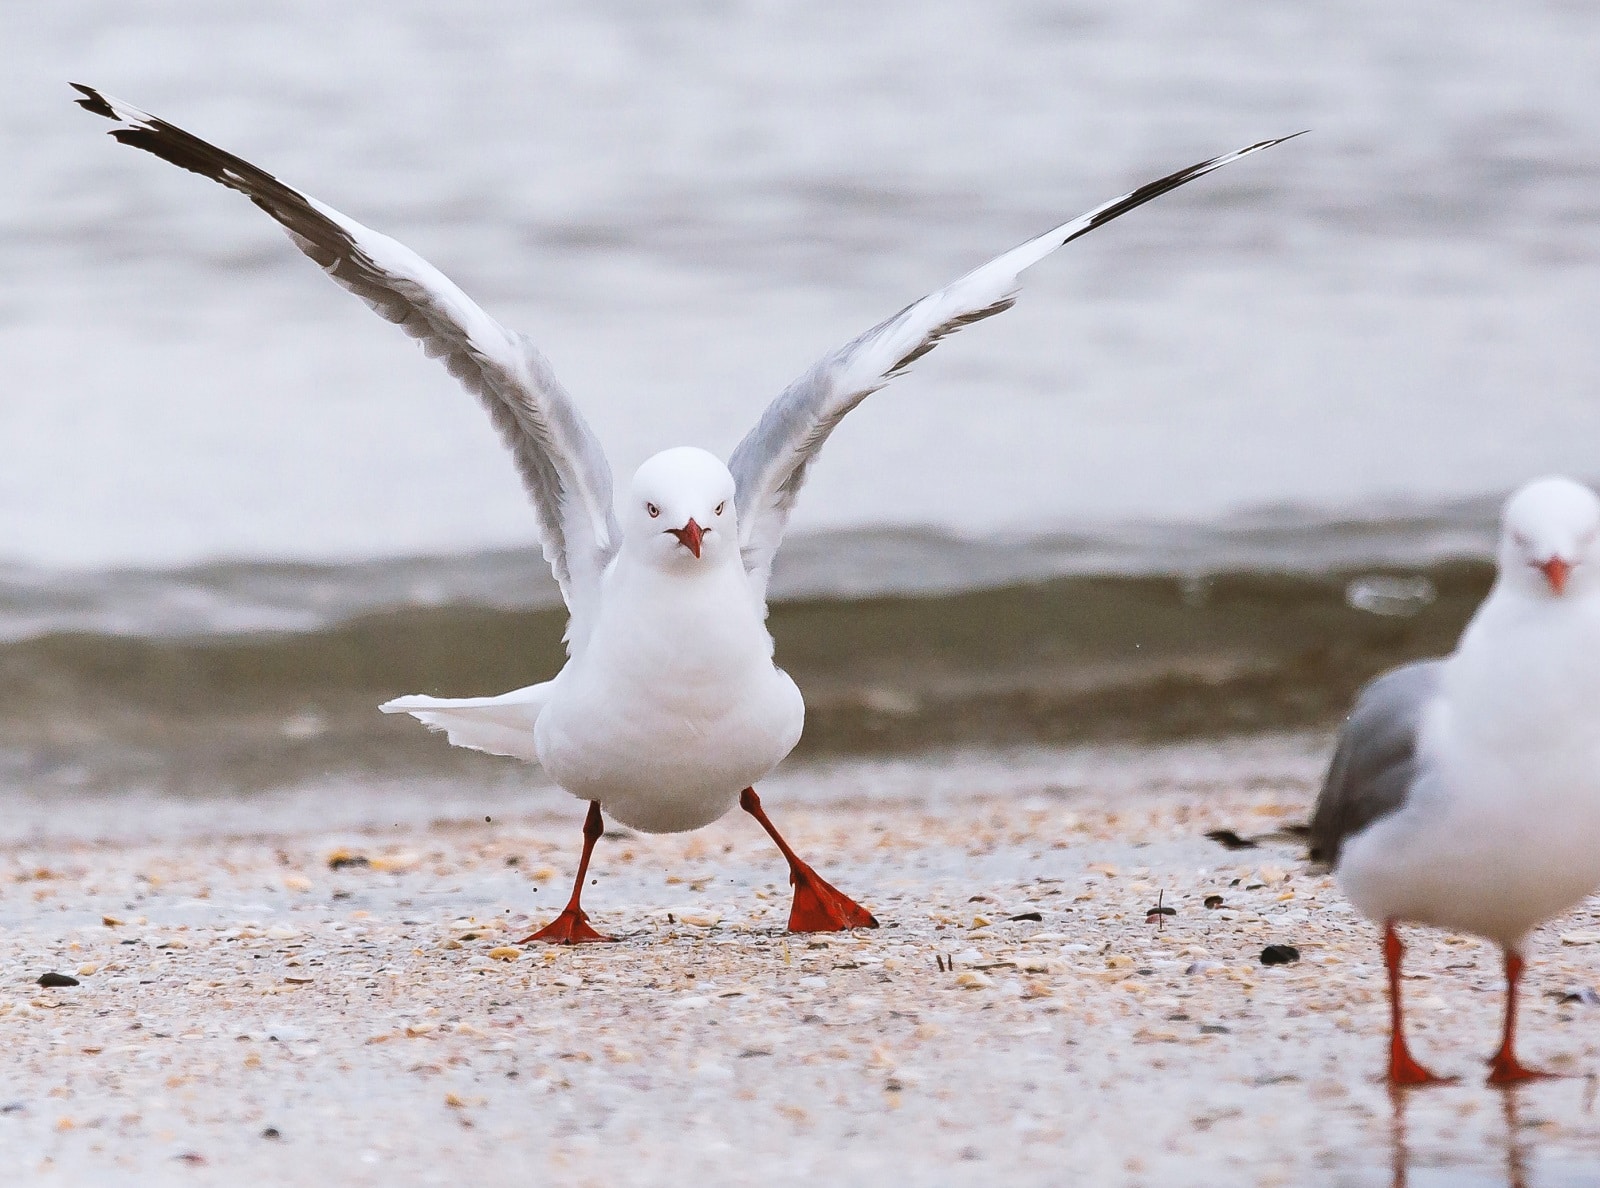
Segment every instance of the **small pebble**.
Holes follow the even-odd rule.
[[[43,974],[37,979],[37,984],[42,987],[75,987],[80,985],[80,981],[72,976],[51,971]]]
[[[1295,946],[1282,944],[1267,945],[1260,954],[1260,962],[1264,965],[1281,965],[1300,961],[1300,952]]]

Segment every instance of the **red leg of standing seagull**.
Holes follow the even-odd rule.
[[[557,944],[573,944],[610,941],[614,938],[600,934],[589,925],[587,916],[580,906],[581,894],[593,847],[604,831],[602,819],[598,802],[591,801],[584,827],[584,846],[571,897],[567,906],[554,921],[517,943],[525,944],[535,941]]]
[[[741,796],[740,807],[755,817],[773,840],[789,863],[790,881],[794,888],[794,898],[788,927],[791,932],[819,932],[878,927],[878,922],[872,914],[824,880],[794,853],[764,813],[759,798],[753,788],[746,788]]]
[[[1511,1085],[1530,1080],[1547,1078],[1554,1074],[1526,1068],[1518,1061],[1514,1052],[1517,990],[1524,968],[1524,963],[1520,955],[1510,950],[1505,951],[1505,970],[1507,982],[1507,994],[1502,1041],[1499,1049],[1489,1062],[1491,1067],[1488,1083],[1495,1085]]]
[[[1401,998],[1401,965],[1404,949],[1395,930],[1393,921],[1387,921],[1385,927],[1383,947],[1387,971],[1391,1012],[1391,1036],[1388,1078],[1391,1085],[1415,1085],[1446,1082],[1450,1079],[1438,1077],[1416,1062],[1409,1051],[1404,1038]]]

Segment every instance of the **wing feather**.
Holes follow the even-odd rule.
[[[729,466],[735,480],[744,562],[762,598],[794,502],[812,461],[845,415],[956,331],[1010,309],[1017,299],[1021,273],[1063,245],[1166,193],[1230,163],[1293,138],[1267,140],[1167,175],[1039,235],[907,307],[823,358],[777,397],[731,456]]]
[[[1426,710],[1438,692],[1443,661],[1431,660],[1406,665],[1379,676],[1362,689],[1341,733],[1310,823],[1309,855],[1313,861],[1336,867],[1344,842],[1377,820],[1403,807],[1419,772],[1418,735]]]
[[[612,474],[602,448],[542,354],[523,336],[500,325],[432,265],[394,239],[367,228],[255,166],[172,125],[88,87],[74,83],[80,107],[119,123],[110,136],[243,194],[283,227],[295,244],[341,285],[418,341],[427,355],[441,360],[450,374],[481,400],[512,455],[523,484],[534,505],[544,551],[574,618],[568,637],[581,643],[603,570],[621,543],[612,500]]]

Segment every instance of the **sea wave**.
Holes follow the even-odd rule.
[[[915,530],[800,538],[787,547],[770,616],[778,660],[805,691],[809,716],[799,755],[891,752],[951,746],[1171,739],[1326,725],[1337,719],[1362,681],[1392,664],[1447,651],[1491,581],[1492,506],[1468,505],[1418,515],[1332,521],[1289,512],[1262,513],[1218,527],[1172,526],[982,542]],[[331,565],[222,564],[171,571],[58,574],[15,568],[0,574],[0,786],[193,791],[280,786],[341,771],[375,778],[506,773],[508,762],[453,750],[412,723],[378,715],[376,704],[399,693],[484,694],[548,679],[562,665],[565,615],[539,553],[530,551]]]

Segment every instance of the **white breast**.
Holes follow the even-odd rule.
[[[535,730],[539,759],[553,779],[578,797],[595,800],[618,820],[651,833],[697,829],[729,811],[741,791],[769,773],[799,740],[804,720],[803,699],[791,679],[772,664],[772,643],[736,555],[730,563],[687,578],[619,563],[607,576],[601,610],[584,654],[561,672]]]

